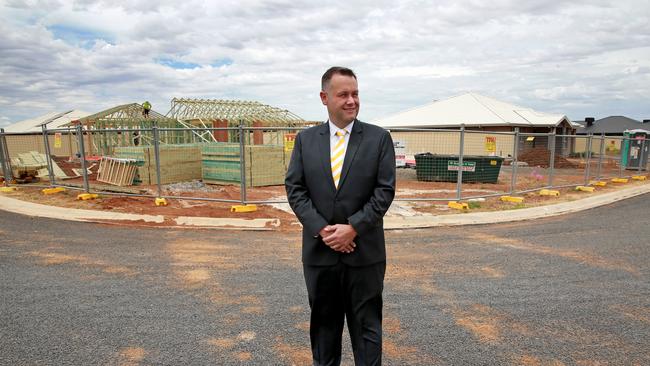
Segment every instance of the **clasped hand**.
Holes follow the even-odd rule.
[[[324,243],[332,249],[339,252],[348,253],[353,252],[356,245],[353,241],[357,234],[355,229],[351,225],[343,224],[338,224],[334,225],[329,225],[323,228],[319,233],[322,238]]]

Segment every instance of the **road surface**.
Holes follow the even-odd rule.
[[[31,218],[0,211],[0,365],[302,365],[310,363],[307,301],[300,265],[300,238],[298,233],[238,232],[211,230],[175,230],[124,227]],[[384,365],[650,365],[650,194],[580,213],[529,222],[388,232],[388,265],[385,290],[384,338]],[[346,339],[344,365],[352,365],[350,346]]]

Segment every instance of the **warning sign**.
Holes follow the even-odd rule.
[[[296,136],[295,132],[290,134],[285,134],[284,137],[284,151],[287,152],[292,151],[294,148],[295,140]]]
[[[61,148],[62,146],[62,134],[60,133],[55,133],[54,136],[54,148]]]
[[[486,136],[485,139],[485,151],[486,151],[488,155],[496,155],[496,137],[490,136]]]

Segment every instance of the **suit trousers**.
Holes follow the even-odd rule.
[[[382,347],[382,295],[386,264],[382,262],[366,266],[349,266],[340,262],[331,266],[319,266],[303,265],[304,275],[311,309],[310,330],[310,338],[314,365],[340,365],[341,359],[342,335],[345,317],[347,321],[356,365],[381,365]]]

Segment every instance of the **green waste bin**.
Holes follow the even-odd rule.
[[[459,168],[459,160],[458,155],[440,155],[428,153],[415,154],[416,166],[416,176],[418,181],[433,181],[456,182]],[[501,165],[504,158],[497,156],[473,156],[469,155],[463,157],[463,169],[462,182],[497,183]]]

